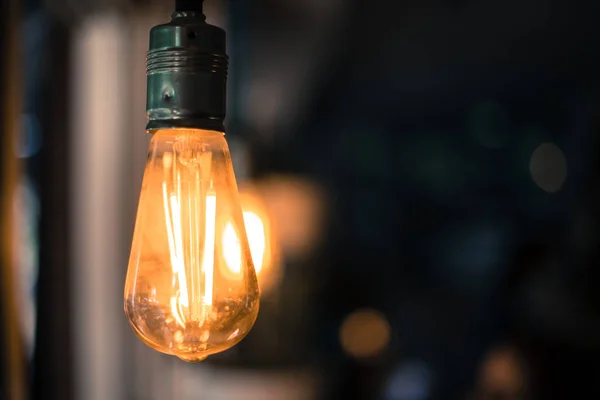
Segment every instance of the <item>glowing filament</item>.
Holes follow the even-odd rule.
[[[206,196],[206,213],[205,236],[205,248],[203,256],[202,267],[205,277],[204,305],[211,306],[213,303],[213,291],[214,269],[214,254],[215,232],[216,206],[216,196],[214,194]]]

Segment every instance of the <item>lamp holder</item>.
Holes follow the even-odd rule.
[[[147,132],[152,133],[161,129],[183,128],[225,131],[223,123],[226,113],[226,85],[228,69],[228,57],[226,53],[226,35],[223,29],[206,23],[206,18],[202,11],[202,0],[177,0],[175,9],[170,22],[153,27],[150,32],[150,43],[147,58]]]

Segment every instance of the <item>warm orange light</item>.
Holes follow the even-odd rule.
[[[243,216],[249,243],[250,251],[257,275],[259,275],[263,267],[267,249],[266,244],[268,238],[266,237],[265,224],[261,218],[255,213],[250,211],[244,211]],[[236,232],[231,224],[227,224],[221,237],[224,257],[226,262],[225,265],[231,274],[239,274],[241,267],[241,253],[239,239]]]
[[[346,317],[340,329],[340,340],[343,350],[348,354],[356,358],[367,358],[376,356],[382,353],[389,344],[391,333],[391,328],[386,318],[381,312],[371,309],[361,309],[355,311]]]
[[[231,223],[227,223],[223,232],[221,240],[222,240],[221,247],[222,245],[223,256],[225,261],[224,265],[226,269],[225,273],[235,276],[241,273],[241,250],[238,236]]]
[[[247,186],[241,190],[240,195],[243,213],[243,218],[251,256],[258,277],[259,285],[262,290],[268,290],[278,281],[276,260],[277,256],[276,239],[267,210],[257,190]],[[226,269],[223,273],[233,276],[239,274],[241,257],[240,243],[236,230],[230,224],[225,227],[221,239],[221,244],[224,256]]]
[[[527,384],[527,373],[524,361],[516,348],[508,346],[499,346],[491,350],[485,357],[479,369],[478,386],[480,390],[491,393],[515,393],[514,398],[518,398],[520,393],[525,391]]]
[[[175,129],[158,131],[153,136],[143,182],[125,289],[125,311],[133,329],[146,344],[159,351],[177,356],[187,361],[200,361],[208,356],[230,348],[242,339],[254,324],[258,311],[259,292],[257,279],[244,226],[244,219],[227,145],[222,133],[202,130]]]
[[[252,211],[243,211],[243,217],[249,242],[250,250],[255,267],[256,272],[259,276],[265,262],[270,258],[267,252],[267,245],[266,245],[270,238],[267,238],[267,233],[265,229],[265,223],[262,218]],[[268,218],[262,217],[266,220]]]
[[[262,181],[260,185],[260,191],[262,199],[271,219],[271,225],[276,234],[278,249],[287,257],[294,259],[299,259],[308,255],[320,240],[326,215],[327,200],[325,191],[313,182],[300,177],[280,175],[273,175]]]

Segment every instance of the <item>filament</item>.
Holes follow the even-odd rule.
[[[183,270],[183,266],[181,262],[178,258],[177,251],[175,247],[175,243],[171,215],[169,208],[169,203],[166,183],[163,182],[163,201],[165,213],[165,217],[169,248],[169,254],[170,256],[172,269],[174,274],[178,275],[180,280],[182,276],[181,271]],[[171,310],[175,319],[180,326],[185,326],[182,316],[183,314],[181,311],[176,297],[171,297]],[[183,278],[185,281],[185,275],[183,272]],[[185,285],[183,290],[186,290]]]
[[[214,253],[215,231],[216,207],[216,194],[209,194],[206,198],[206,213],[205,236],[205,245],[202,264],[202,270],[204,271],[205,279],[204,304],[207,306],[212,306],[213,302],[213,291],[214,269]]]

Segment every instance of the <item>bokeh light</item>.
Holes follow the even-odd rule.
[[[540,188],[548,192],[553,193],[559,191],[565,182],[567,175],[567,162],[563,151],[556,145],[552,143],[542,143],[536,148],[531,157],[530,164],[530,172],[533,180]]]
[[[507,346],[499,346],[491,350],[486,356],[481,364],[477,381],[477,390],[480,396],[487,398],[496,398],[499,394],[503,394],[507,398],[519,398],[515,396],[525,393],[527,386],[527,372],[519,354],[514,348]]]
[[[340,342],[343,349],[348,355],[358,359],[374,357],[381,354],[389,345],[391,334],[391,329],[389,323],[384,315],[379,311],[372,309],[359,309],[348,315],[341,325],[340,332]]]
[[[300,258],[307,255],[320,240],[324,221],[326,202],[325,195],[322,189],[314,183],[299,177],[277,175],[273,175],[260,183],[260,191],[266,207],[272,219],[273,228],[277,233],[278,243],[285,257],[294,258]]]
[[[422,360],[411,360],[403,363],[394,371],[389,380],[385,393],[385,400],[425,400],[431,398],[432,377],[428,367]]]

